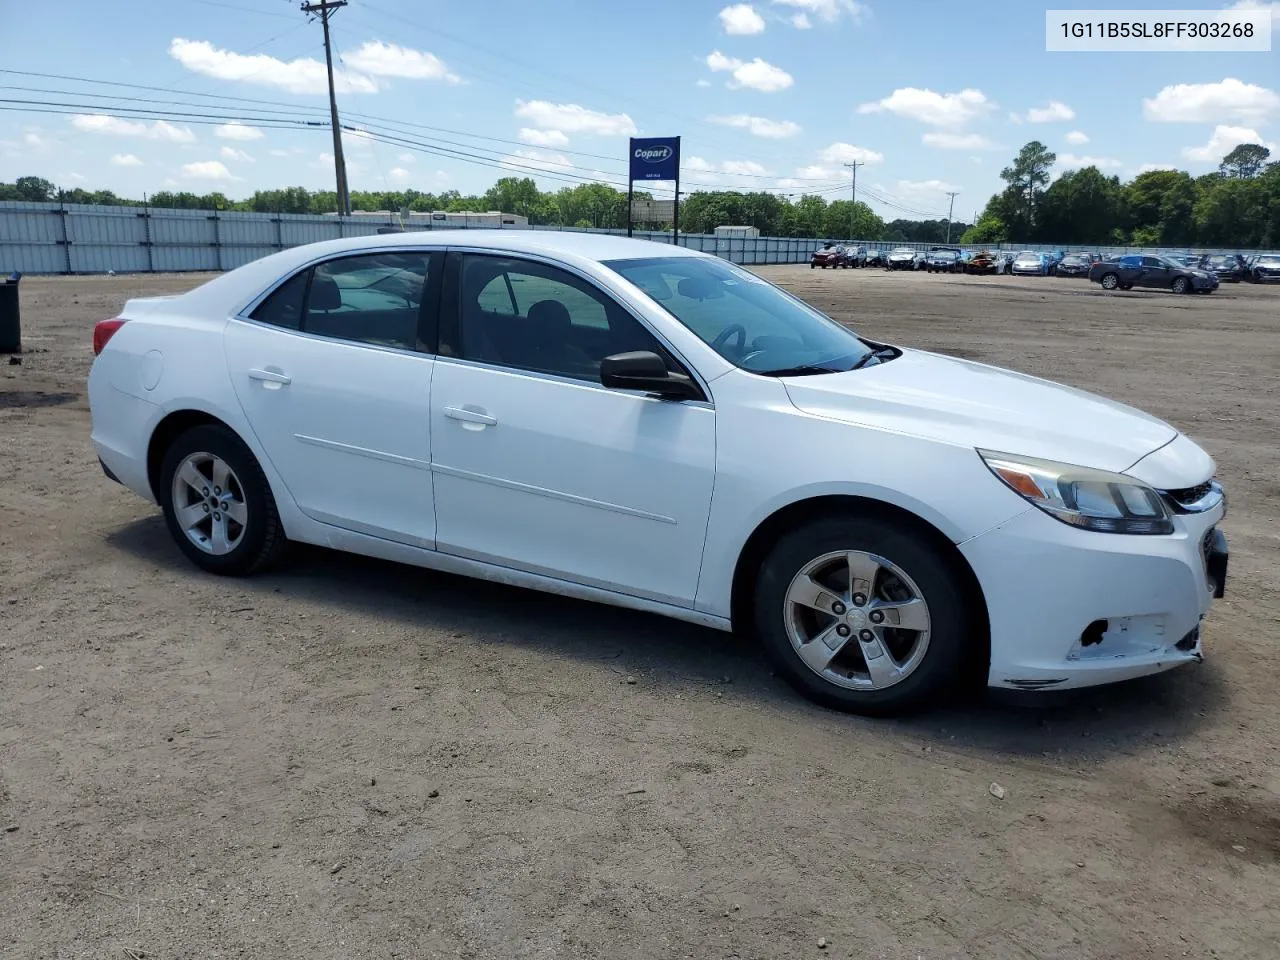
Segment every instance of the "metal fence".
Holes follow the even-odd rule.
[[[0,274],[65,274],[226,271],[282,249],[323,240],[372,235],[388,227],[399,228],[398,218],[348,217],[46,203],[0,202]],[[807,263],[812,252],[828,240],[824,238],[729,237],[702,234],[680,234],[680,245],[714,254],[744,265]],[[872,249],[899,247],[927,250],[934,244],[845,241]],[[1048,251],[1071,248],[1049,244],[1029,245],[999,244],[1000,249]],[[635,237],[670,243],[670,232],[634,231]],[[1138,248],[1106,247],[1089,249],[1104,254],[1138,252]],[[593,229],[588,232],[622,234],[622,229]],[[537,225],[538,230],[579,229]],[[1196,253],[1247,252],[1194,249]],[[1189,254],[1188,248],[1163,252]],[[431,229],[414,225],[405,230]]]

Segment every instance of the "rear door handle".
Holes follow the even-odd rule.
[[[449,418],[464,422],[488,426],[494,426],[498,423],[497,419],[479,410],[453,406],[446,406],[444,410],[444,415]]]
[[[248,375],[250,379],[283,386],[291,383],[291,377],[279,371],[267,369],[253,368],[248,371]]]

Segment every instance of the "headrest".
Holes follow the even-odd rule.
[[[680,280],[677,287],[677,291],[680,296],[690,299],[702,300],[719,298],[724,296],[723,288],[719,283],[702,278],[686,277]]]
[[[313,276],[308,302],[308,310],[328,311],[340,308],[342,303],[340,290],[337,283],[332,277],[317,272]]]
[[[541,336],[560,336],[567,335],[572,322],[571,317],[566,307],[560,302],[553,300],[543,300],[532,305],[529,310],[528,317],[529,322]]]

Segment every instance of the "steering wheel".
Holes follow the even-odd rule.
[[[745,350],[747,337],[745,327],[740,324],[731,324],[723,329],[711,344],[712,348],[720,352],[726,347],[730,338],[736,336],[737,340],[735,352],[740,354]]]

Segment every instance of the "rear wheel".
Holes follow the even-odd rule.
[[[268,482],[253,454],[233,432],[219,425],[203,425],[181,434],[167,450],[160,471],[159,497],[168,529],[183,553],[199,567],[215,574],[241,576],[266,568],[283,554],[287,541]]]
[[[846,516],[813,521],[782,538],[762,565],[755,595],[755,623],[766,652],[783,678],[812,700],[837,709],[871,715],[891,715],[936,703],[958,687],[970,620],[969,607],[958,578],[945,558],[913,532],[892,521],[873,517]]]
[[[1117,289],[1119,285],[1119,279],[1117,274],[1110,272],[1103,275],[1100,279],[1100,284],[1103,289],[1109,291]]]

